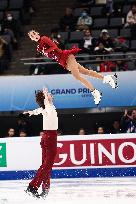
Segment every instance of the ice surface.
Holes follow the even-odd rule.
[[[80,203],[85,204],[91,204],[95,203],[104,204],[131,204],[136,203],[136,178],[130,177],[132,178],[102,178],[68,179],[56,179],[52,180],[51,185],[51,189],[49,194],[46,200],[39,199],[37,200],[32,197],[28,195],[24,192],[29,182],[28,180],[10,181],[0,181],[0,204],[41,204],[45,203],[50,204],[76,204]]]

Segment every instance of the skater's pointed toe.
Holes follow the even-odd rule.
[[[102,95],[99,91],[95,89],[96,90],[92,91],[92,96],[93,94],[95,104],[98,106],[101,100]]]
[[[108,75],[104,76],[103,81],[103,83],[107,83],[108,84],[114,89],[118,88],[117,78],[117,74],[116,73],[113,75]]]

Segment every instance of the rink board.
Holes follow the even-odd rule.
[[[54,104],[57,109],[88,108],[97,108],[94,102],[93,97],[90,91],[70,74],[59,75],[43,75],[35,76],[1,76],[0,85],[0,98],[2,98],[2,103],[0,103],[0,111],[20,111],[29,110],[37,108],[37,105],[35,101],[35,90],[41,90],[45,85],[54,97]],[[102,81],[91,77],[86,77],[95,87],[97,89],[102,93],[103,93],[101,103],[99,104],[99,108],[116,107],[121,107],[136,106],[136,82],[135,78],[136,74],[136,71],[128,71],[124,72],[118,72],[118,80],[119,88],[113,91],[109,84],[103,84]],[[103,73],[106,75],[107,73]]]
[[[67,136],[59,136],[57,146],[57,153],[54,164],[52,174],[52,178],[66,178],[107,177],[117,177],[132,176],[136,176],[136,134],[106,134],[104,135],[85,135],[81,136],[77,135]],[[28,137],[26,138],[6,138],[0,139],[0,180],[28,179],[32,178],[41,164],[41,158],[40,137]]]

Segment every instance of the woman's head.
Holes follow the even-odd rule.
[[[13,20],[13,16],[11,12],[10,11],[6,11],[4,15],[5,19],[9,21],[12,21]]]
[[[28,32],[28,36],[29,36],[31,40],[38,42],[40,40],[40,36],[39,33],[33,30],[32,30]]]

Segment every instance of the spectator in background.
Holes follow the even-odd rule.
[[[7,43],[1,36],[0,39],[0,74],[3,73],[4,70],[8,68],[8,62],[7,47]]]
[[[75,16],[73,14],[73,10],[70,8],[66,8],[65,15],[61,18],[59,24],[61,32],[62,31],[74,31],[75,30],[76,20]]]
[[[98,43],[102,43],[105,49],[109,52],[113,52],[114,50],[114,45],[113,40],[110,36],[108,30],[104,29],[101,31],[101,32],[100,36],[98,40]]]
[[[17,122],[17,127],[18,133],[23,130],[27,132],[29,132],[29,124],[27,118],[25,117],[28,117],[22,114],[21,115],[20,113],[19,118]]]
[[[56,42],[57,45],[62,49],[64,49],[65,48],[64,43],[64,42],[61,37],[61,36],[58,31],[58,28],[55,28],[51,30],[51,33],[50,38],[55,42]]]
[[[136,110],[133,110],[131,114],[132,115],[129,115],[127,110],[125,110],[124,114],[121,119],[121,125],[123,132],[128,133],[136,133]]]
[[[84,32],[84,36],[81,42],[80,43],[79,47],[81,48],[83,53],[86,53],[91,54],[94,50],[94,48],[96,44],[96,39],[93,37],[90,29],[86,29]]]
[[[82,15],[78,18],[77,25],[77,30],[81,30],[79,31],[85,30],[90,28],[93,22],[92,17],[89,16],[87,12],[87,10],[82,10],[84,11],[80,14]]]
[[[102,42],[98,42],[100,43],[97,43],[97,45],[94,50],[94,53],[97,55],[103,55],[108,54],[112,51],[110,50],[104,46]],[[99,60],[103,58],[104,57],[98,56],[97,60]]]
[[[136,61],[134,55],[132,58],[134,59],[132,59],[127,62],[128,70],[136,70]],[[130,57],[129,58],[130,60]]]
[[[86,133],[84,129],[85,128],[80,128],[78,132],[78,135],[86,135]]]
[[[135,2],[132,6],[131,10],[129,11],[127,15],[125,27],[127,27],[131,28],[131,37],[134,39],[136,39],[136,4]]]
[[[99,128],[98,126],[97,134],[105,134],[104,127],[100,126]]]
[[[116,134],[121,133],[121,130],[120,123],[117,119],[116,121],[114,121],[112,125],[111,132],[112,134]]]
[[[19,135],[19,137],[27,137],[27,132],[24,130],[20,130]]]
[[[2,28],[3,34],[7,34],[10,35],[11,38],[13,43],[14,47],[17,46],[18,40],[19,37],[21,32],[20,29],[20,25],[18,21],[14,19],[14,18],[11,12],[10,11],[6,11],[8,12],[5,12],[4,17],[2,21]]]
[[[98,71],[103,72],[111,72],[113,70],[114,72],[116,68],[116,64],[114,62],[105,60],[104,61],[105,57],[104,55],[109,54],[111,51],[107,48],[104,47],[103,43],[99,42],[95,48],[94,50],[94,54],[97,55],[98,55],[97,57],[96,55],[96,59],[97,61],[101,60],[99,61],[103,60],[98,67],[100,67],[96,70]],[[98,56],[100,55],[102,55],[102,56]]]
[[[125,60],[119,60],[117,61],[116,62],[116,70],[113,71],[127,71],[128,69],[128,65]]]
[[[9,127],[7,136],[10,137],[15,137],[15,129],[14,128],[10,128]]]
[[[119,51],[126,52],[129,48],[129,46],[128,46],[125,38],[121,36],[118,37],[113,39],[114,49],[115,51]]]
[[[109,72],[116,71],[116,63],[111,61],[105,61],[101,63],[100,64],[100,72]]]

